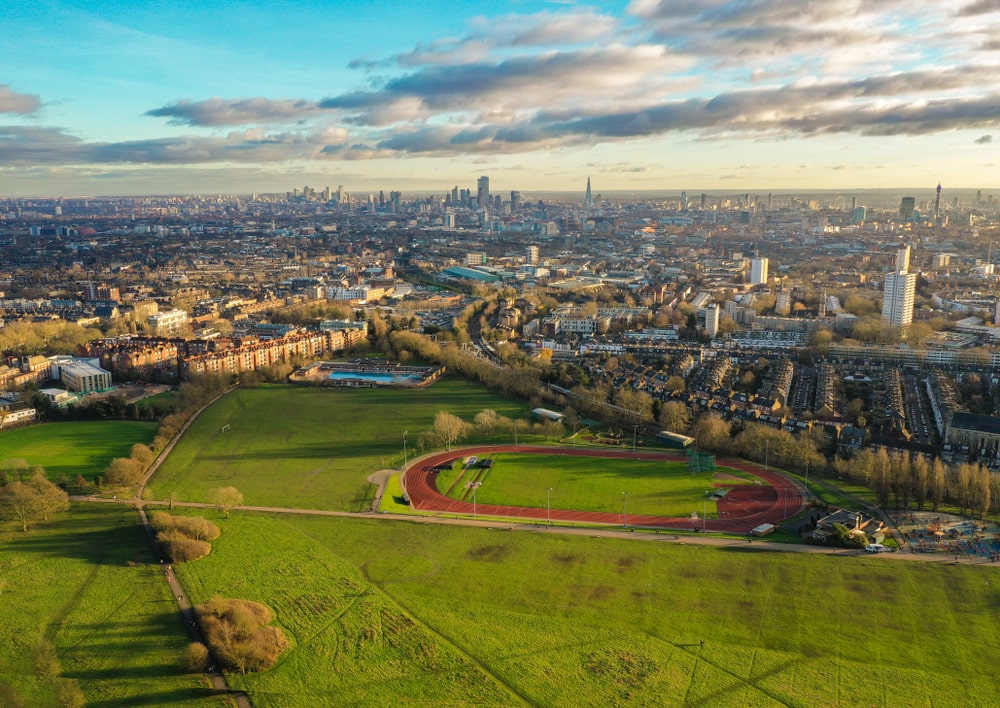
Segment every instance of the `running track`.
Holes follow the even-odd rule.
[[[796,485],[785,476],[746,461],[723,459],[717,465],[751,473],[766,484],[742,484],[733,486],[728,494],[716,503],[720,518],[707,520],[704,525],[707,531],[745,533],[763,523],[778,524],[805,508],[804,498]],[[540,446],[520,446],[499,445],[477,447],[432,454],[414,462],[405,473],[404,486],[416,510],[473,515],[473,503],[445,497],[437,488],[434,466],[473,455],[480,456],[499,453],[525,453],[648,460],[685,461],[682,455],[646,451],[636,452],[595,448],[575,449]],[[547,520],[546,508],[519,507],[477,503],[474,511],[485,516],[540,520]],[[623,523],[622,514],[551,509],[552,521],[619,525]],[[688,517],[668,517],[636,515],[628,514],[628,525],[691,530],[692,520]],[[729,486],[720,482],[717,486]]]

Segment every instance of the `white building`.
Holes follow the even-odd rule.
[[[80,393],[85,393],[109,389],[112,385],[111,373],[99,366],[99,360],[95,358],[82,358],[63,356],[50,357],[52,378],[61,381],[68,390]]]
[[[750,283],[755,285],[766,284],[768,280],[769,259],[765,258],[753,258],[751,261],[751,270]]]
[[[917,274],[899,271],[887,275],[884,286],[882,316],[882,323],[896,327],[903,327],[909,325],[912,321]]]
[[[151,315],[147,319],[147,324],[149,328],[151,336],[160,337],[173,337],[185,335],[188,326],[189,318],[186,311],[175,308]]]
[[[910,245],[905,245],[897,250],[895,270],[898,272],[908,272],[910,263],[911,249]]]
[[[720,312],[719,308],[717,304],[713,304],[708,307],[698,311],[698,319],[704,323],[704,327],[709,337],[714,338],[717,336],[719,328]]]

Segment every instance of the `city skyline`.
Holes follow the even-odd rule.
[[[922,195],[939,181],[948,189],[991,189],[996,163],[995,129],[1000,119],[1000,44],[993,37],[1000,21],[1000,6],[985,0],[928,3],[774,0],[751,4],[721,0],[678,3],[654,0],[577,5],[527,0],[498,9],[484,3],[391,3],[376,7],[360,3],[173,3],[134,2],[125,7],[107,2],[25,4],[5,9],[4,70],[0,71],[0,196],[280,192],[295,184],[344,184],[356,192],[384,189],[441,191],[474,186],[480,176],[489,175],[496,190],[582,192],[589,177],[595,192],[678,190],[838,190],[919,189]]]

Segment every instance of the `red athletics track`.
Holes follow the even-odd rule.
[[[762,485],[746,484],[735,485],[716,505],[721,518],[704,521],[706,530],[720,532],[746,533],[760,524],[768,523],[776,525],[804,509],[804,499],[796,485],[785,476],[744,460],[718,460],[717,465],[747,472],[767,483]],[[615,457],[643,460],[685,461],[682,455],[647,451],[635,452],[594,448],[560,448],[545,446],[522,446],[496,445],[475,447],[448,452],[435,453],[418,460],[405,472],[404,487],[414,508],[419,510],[472,515],[474,510],[472,503],[446,497],[437,488],[434,466],[473,455],[480,456],[496,453],[524,453],[597,457]],[[617,513],[576,511],[552,509],[550,513],[553,521],[618,525],[623,523],[622,515]],[[477,503],[475,513],[487,516],[545,520],[549,512],[544,508],[519,507]],[[689,517],[668,517],[635,515],[629,514],[628,525],[691,530],[692,522]]]

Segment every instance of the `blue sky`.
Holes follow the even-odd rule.
[[[997,0],[639,0],[628,2],[254,2],[174,1],[62,2],[5,2],[0,39],[0,195],[285,191],[294,186],[342,185],[354,192],[388,189],[439,191],[488,173],[497,190],[579,190],[589,174],[596,190],[868,189],[943,184],[952,188],[994,188],[1000,123],[1000,6]]]

